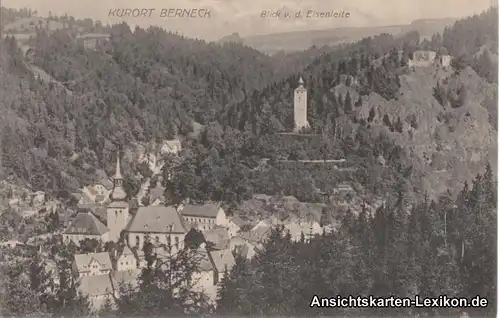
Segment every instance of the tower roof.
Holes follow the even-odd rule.
[[[118,152],[117,154],[116,171],[114,177],[115,181],[117,179],[122,179],[120,164],[120,156]]]
[[[298,82],[300,86],[301,84],[301,87],[304,83],[302,76],[301,75]]]

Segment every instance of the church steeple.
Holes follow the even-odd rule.
[[[114,178],[115,182],[117,181],[115,180],[121,180],[123,179],[121,174],[120,161],[120,155],[118,151],[117,155],[116,170]]]
[[[125,200],[127,196],[123,188],[123,178],[121,174],[120,160],[120,156],[118,151],[117,153],[116,170],[113,179],[114,186],[111,195],[111,199],[115,201]]]
[[[304,82],[302,77],[301,75],[298,82],[299,86],[299,87],[303,87]]]

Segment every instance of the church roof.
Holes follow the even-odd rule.
[[[93,213],[89,212],[79,212],[75,218],[72,223],[64,233],[65,234],[103,235],[109,231],[109,230]]]
[[[204,217],[209,218],[216,218],[219,211],[219,205],[215,203],[206,203],[208,204],[200,205],[192,205],[188,204],[183,207],[180,213],[184,216]]]
[[[151,233],[177,233],[182,234],[187,232],[179,214],[176,209],[170,206],[148,206],[146,207],[139,207],[128,228],[128,232]]]

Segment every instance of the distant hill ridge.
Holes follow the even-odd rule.
[[[261,35],[255,35],[241,38],[239,34],[234,33],[221,39],[220,42],[234,42],[241,43],[263,52],[271,54],[284,50],[288,52],[305,50],[313,46],[320,47],[326,45],[333,45],[358,41],[365,37],[386,33],[396,36],[411,31],[418,31],[422,37],[429,37],[436,33],[442,32],[445,27],[454,23],[459,18],[444,18],[440,19],[423,19],[415,20],[408,24],[404,25],[394,25],[367,27],[352,27],[318,30],[295,31]]]

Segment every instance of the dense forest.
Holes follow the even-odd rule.
[[[125,147],[133,142],[145,142],[189,135],[196,126],[206,127],[202,138],[191,142],[177,179],[171,185],[180,198],[192,195],[194,200],[214,199],[234,202],[253,193],[274,191],[255,169],[261,157],[281,157],[289,155],[273,149],[276,141],[268,134],[291,128],[291,99],[301,66],[310,63],[301,72],[309,88],[308,116],[314,131],[326,137],[321,148],[309,151],[296,147],[294,157],[349,157],[360,169],[361,177],[372,177],[380,155],[389,160],[388,183],[403,178],[411,165],[404,160],[404,152],[388,137],[373,131],[369,122],[358,121],[356,110],[362,103],[362,97],[375,93],[389,100],[399,98],[399,77],[413,51],[434,44],[455,53],[455,39],[468,38],[463,60],[474,65],[473,52],[495,44],[497,16],[493,8],[481,15],[459,21],[429,42],[420,43],[418,32],[413,32],[397,39],[386,34],[333,48],[313,48],[303,53],[290,55],[287,59],[269,57],[242,45],[233,43],[217,44],[186,38],[155,27],[131,30],[125,23],[108,27],[112,37],[110,46],[105,50],[94,52],[82,50],[63,29],[49,34],[40,29],[33,45],[35,49],[35,64],[66,86],[72,94],[44,85],[27,73],[15,40],[7,39],[2,56],[2,102],[6,114],[2,128],[2,173],[28,184],[32,187],[56,194],[73,190],[90,181],[96,168],[103,168],[109,172],[118,146]],[[310,200],[316,195],[312,192],[299,194],[304,189],[314,188],[307,173],[297,184],[288,186],[286,193]],[[339,94],[330,91],[345,75],[351,75],[358,83],[354,92]],[[84,159],[74,162],[69,159],[75,153],[82,154]],[[398,123],[386,121],[391,130],[398,130]],[[129,178],[127,184],[136,189],[137,180]],[[136,166],[126,162],[124,168],[134,172]],[[416,183],[414,173],[405,183]],[[494,70],[488,63],[483,69]],[[386,178],[376,177],[375,184]],[[477,60],[487,63],[480,55]]]

